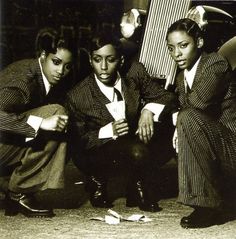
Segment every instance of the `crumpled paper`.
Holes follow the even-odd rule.
[[[107,212],[111,215],[105,215],[105,217],[94,217],[89,219],[92,220],[96,220],[104,222],[108,224],[113,225],[118,224],[123,221],[136,222],[150,222],[153,220],[141,214],[132,214],[132,215],[128,217],[124,217],[116,212],[110,209]]]

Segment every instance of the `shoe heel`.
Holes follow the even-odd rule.
[[[18,214],[19,210],[18,206],[15,202],[11,200],[9,202],[8,199],[5,203],[5,214],[3,215],[8,216],[14,216]]]

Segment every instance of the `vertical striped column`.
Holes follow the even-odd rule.
[[[167,30],[170,25],[177,20],[181,18],[185,17],[189,9],[191,1],[189,0],[151,0],[148,12],[144,34],[142,42],[140,56],[138,60],[144,64],[149,74],[157,78],[166,79],[166,85],[173,84],[176,71],[176,67],[175,64],[169,55],[165,39]]]

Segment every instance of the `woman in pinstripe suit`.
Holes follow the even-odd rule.
[[[14,216],[19,212],[28,217],[52,217],[54,214],[52,209],[42,207],[34,198],[33,194],[41,190],[62,188],[64,184],[64,168],[66,156],[66,149],[67,145],[64,133],[67,125],[68,117],[64,108],[57,104],[48,104],[47,100],[47,96],[51,88],[55,86],[64,78],[68,75],[72,68],[74,45],[72,38],[61,36],[55,29],[50,29],[39,36],[38,42],[41,54],[38,59],[27,59],[12,63],[0,73],[0,150],[0,169],[1,175],[6,175],[10,174],[10,178],[5,198],[6,204],[5,215],[10,216]]]
[[[171,123],[154,122],[154,114],[158,118],[161,111],[158,106],[166,104],[173,101],[175,95],[166,91],[160,86],[158,80],[155,80],[150,77],[141,63],[134,62],[127,73],[122,75],[120,69],[123,63],[122,49],[120,40],[112,36],[108,31],[100,34],[96,34],[92,41],[90,51],[90,61],[93,71],[90,75],[74,87],[68,94],[66,102],[67,107],[71,114],[71,119],[74,119],[75,127],[73,132],[75,133],[75,150],[80,151],[78,155],[75,159],[76,164],[85,172],[89,179],[88,188],[90,195],[90,201],[93,206],[98,207],[111,207],[112,205],[107,195],[107,183],[110,177],[118,172],[128,171],[127,199],[126,204],[129,208],[138,206],[141,210],[155,212],[160,210],[157,202],[159,197],[155,183],[156,178],[150,176],[158,175],[158,168],[173,156],[173,151],[170,139],[173,133],[173,127]]]
[[[222,206],[223,194],[223,189],[230,186],[235,188],[235,185],[229,183],[235,181],[236,169],[236,85],[229,76],[231,74],[229,66],[225,59],[216,53],[206,54],[203,50],[204,42],[201,30],[195,22],[189,19],[180,19],[170,26],[167,33],[167,45],[170,54],[181,70],[177,77],[176,86],[176,91],[178,95],[179,107],[177,115],[176,130],[173,142],[178,154],[179,190],[179,202],[194,208],[194,211],[188,216],[181,219],[181,226],[185,228],[195,228],[206,227],[220,222],[220,217],[218,209]]]

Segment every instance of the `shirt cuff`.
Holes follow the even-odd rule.
[[[36,136],[40,126],[43,120],[43,118],[37,116],[31,115],[28,117],[27,124],[29,124],[35,131],[35,136]],[[31,138],[26,138],[25,142],[26,140],[26,142],[30,140],[35,139],[33,138],[29,137]]]
[[[176,112],[172,114],[172,121],[174,126],[176,126],[177,121],[177,117],[179,112]]]
[[[98,138],[101,139],[108,138],[112,138],[114,137],[112,125],[112,122],[106,125],[101,128],[100,127]]]
[[[145,105],[143,109],[143,110],[146,109],[150,111],[154,114],[153,118],[154,122],[157,122],[159,119],[159,117],[165,106],[165,105],[157,103],[149,103]]]

